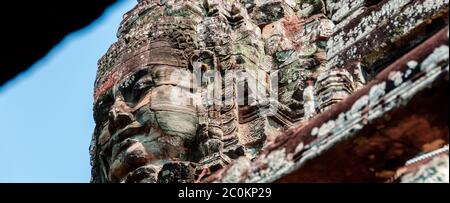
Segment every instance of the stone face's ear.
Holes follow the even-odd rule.
[[[198,51],[194,51],[194,52],[190,58],[190,66],[196,70],[196,68],[201,68],[201,72],[202,71],[214,70],[219,71],[219,69],[217,59],[215,55],[212,51],[206,50],[196,50]]]
[[[210,73],[209,71],[219,71],[217,59],[212,51],[206,50],[198,50],[193,53],[191,57],[190,56],[189,66],[194,75],[194,85],[197,87],[207,88],[208,84],[207,78],[206,80],[205,78],[205,74]]]

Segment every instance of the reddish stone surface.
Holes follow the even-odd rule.
[[[424,146],[436,140],[443,140],[442,145],[449,142],[449,130],[448,126],[449,120],[448,109],[449,98],[447,94],[449,82],[443,78],[434,88],[423,92],[415,96],[410,103],[406,106],[388,113],[356,134],[354,138],[338,145],[319,157],[307,163],[300,169],[288,175],[281,178],[278,182],[385,182],[394,175],[397,168],[403,166],[406,161],[422,151]]]

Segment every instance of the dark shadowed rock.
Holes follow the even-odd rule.
[[[72,0],[70,1],[10,1],[1,3],[0,21],[1,27],[0,37],[2,40],[2,48],[0,64],[0,86],[21,72],[26,70],[35,62],[44,56],[47,52],[64,38],[67,34],[80,29],[88,25],[100,16],[107,7],[117,1],[115,0]]]

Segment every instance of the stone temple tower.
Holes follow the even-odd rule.
[[[94,107],[95,128],[91,145],[92,182],[142,183],[239,182],[272,182],[286,177],[304,165],[303,161],[312,159],[358,132],[396,107],[399,101],[383,104],[386,108],[379,109],[373,102],[384,98],[391,91],[410,79],[418,71],[411,70],[408,76],[399,76],[388,66],[416,48],[449,24],[442,17],[448,15],[448,0],[411,1],[387,0],[383,1],[287,0],[138,0],[136,6],[124,16],[117,34],[118,39],[99,61],[95,84]],[[377,157],[367,148],[354,148],[353,153],[363,156]],[[448,72],[448,56],[431,61]],[[421,14],[407,12],[411,4],[424,7]],[[446,137],[435,136],[426,141],[443,140],[440,146],[448,142],[448,125]],[[365,143],[374,147],[380,140],[358,139],[357,143]],[[307,180],[326,180],[325,176],[317,177],[320,166]],[[366,175],[380,173],[382,167],[377,165],[372,172],[356,173]],[[387,87],[376,83],[385,79],[395,81]],[[402,160],[419,152],[411,151],[402,155]],[[289,180],[303,181],[301,174]],[[409,67],[418,67],[417,62],[407,62]],[[336,153],[336,157],[345,156],[352,153]],[[448,46],[440,51],[448,54]],[[422,25],[425,18],[430,25]],[[341,174],[353,174],[346,171]],[[307,176],[308,171],[301,173]]]

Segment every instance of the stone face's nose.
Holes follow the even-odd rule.
[[[132,113],[133,109],[126,104],[126,102],[124,102],[123,98],[119,97],[115,101],[109,112],[109,120],[110,132],[116,132],[117,130],[122,128],[128,125],[134,121],[134,117]]]

